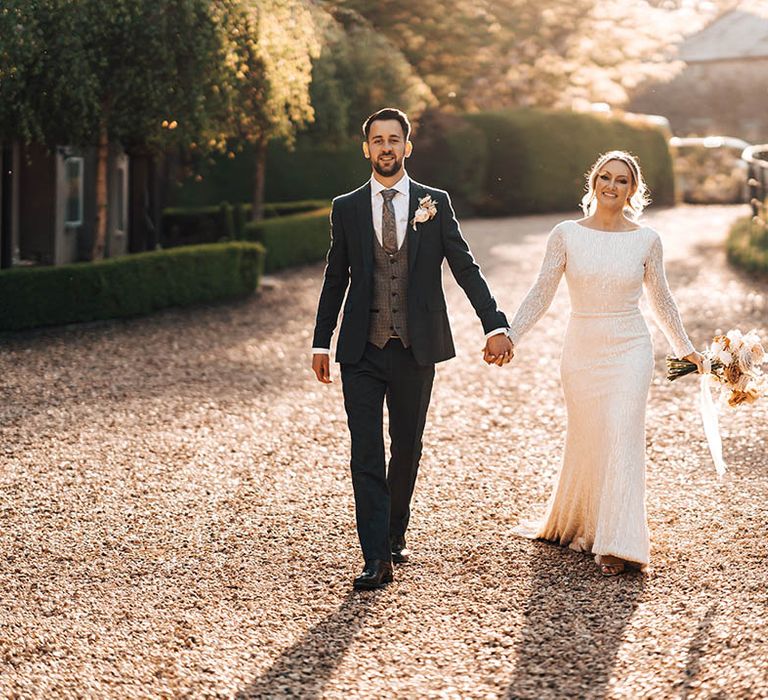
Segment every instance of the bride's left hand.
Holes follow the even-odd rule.
[[[687,360],[693,363],[697,366],[698,373],[703,374],[704,372],[704,358],[702,354],[696,351],[695,351],[683,357],[684,360]]]

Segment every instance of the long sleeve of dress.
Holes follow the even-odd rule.
[[[660,328],[674,351],[676,357],[681,358],[695,350],[684,329],[678,308],[672,295],[666,278],[663,261],[663,250],[660,238],[656,236],[645,263],[644,282],[649,303]]]
[[[548,238],[545,256],[540,270],[536,280],[518,309],[507,333],[516,346],[521,337],[535,325],[548,309],[554,297],[565,269],[566,259],[566,247],[563,233],[560,228],[555,227]]]

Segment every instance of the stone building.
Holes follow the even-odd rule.
[[[686,63],[684,69],[668,83],[645,83],[630,102],[629,110],[665,115],[669,119],[673,132],[679,136],[698,136],[721,135],[741,138],[751,143],[768,143],[768,10],[764,4],[750,2],[723,14],[702,30],[688,38],[679,48],[678,58]]]

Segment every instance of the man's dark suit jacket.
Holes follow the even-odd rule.
[[[466,294],[481,321],[485,333],[508,326],[506,317],[499,309],[462,235],[448,195],[445,191],[427,187],[411,180],[408,215],[408,326],[413,355],[419,364],[426,365],[450,359],[455,355],[442,284],[442,261],[446,259],[455,278]],[[331,241],[317,315],[312,347],[329,347],[348,285],[335,361],[342,363],[357,363],[362,357],[368,338],[374,262],[373,249],[375,235],[372,218],[370,182],[356,190],[334,199],[331,214]],[[438,209],[434,218],[413,228],[412,221],[420,198],[430,194]]]

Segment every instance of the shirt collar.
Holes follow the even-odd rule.
[[[388,188],[383,185],[372,175],[370,180],[372,197],[377,195],[386,189],[393,189],[402,194],[409,197],[409,190],[410,180],[406,171],[404,170],[403,175],[399,181],[393,186]]]

